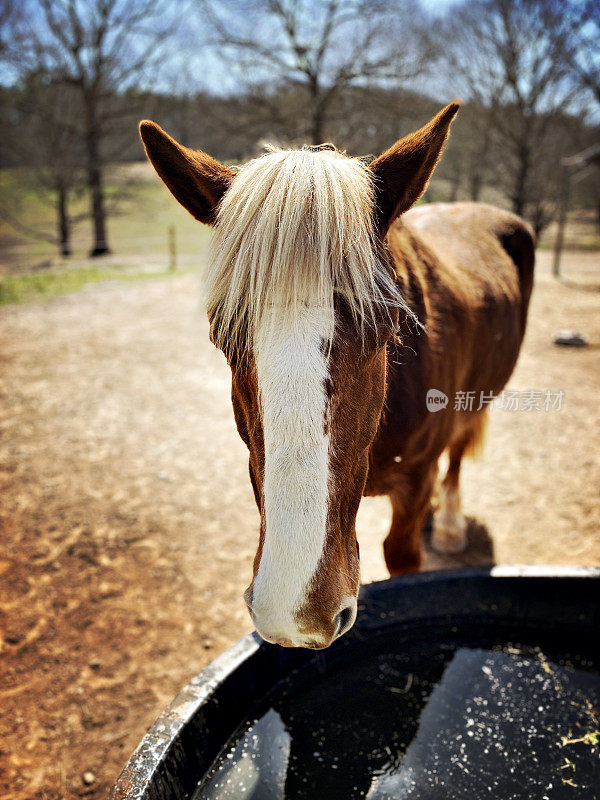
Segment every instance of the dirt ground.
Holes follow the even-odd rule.
[[[229,373],[222,357],[208,342],[207,327],[199,310],[197,277],[185,275],[135,284],[110,284],[45,302],[0,309],[1,372],[0,441],[0,795],[7,800],[103,798],[142,735],[174,694],[213,658],[251,628],[241,595],[249,580],[257,533],[257,517],[247,472],[247,454],[235,431],[229,397]],[[549,253],[542,253],[526,343],[510,389],[564,391],[562,410],[493,411],[483,458],[466,465],[463,477],[464,510],[470,517],[470,547],[462,557],[441,559],[428,552],[426,567],[479,563],[599,564],[600,256],[592,253],[570,253],[564,258],[568,280],[558,283],[548,277]],[[364,500],[358,519],[364,581],[386,577],[380,546],[390,520],[386,498]],[[550,343],[556,330],[575,327],[585,332],[592,345],[584,350],[557,348]]]

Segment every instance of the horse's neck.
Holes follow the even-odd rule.
[[[391,428],[394,436],[407,433],[419,423],[423,414],[424,405],[422,401],[430,373],[437,334],[437,327],[431,314],[432,298],[440,289],[437,274],[438,259],[411,229],[398,222],[393,225],[388,234],[387,243],[402,296],[417,319],[418,324],[400,310],[398,338],[387,346],[387,400],[375,446],[388,436]]]
[[[430,293],[435,290],[438,259],[413,231],[406,226],[399,220],[391,227],[387,237],[387,246],[391,257],[397,283],[403,298],[422,326],[429,328]],[[400,312],[400,336],[408,346],[412,345],[416,336],[423,336],[423,330],[409,320]]]
[[[440,272],[440,263],[436,254],[431,250],[414,229],[406,225],[400,217],[391,227],[388,233],[386,243],[391,254],[396,277],[405,298],[409,303],[414,302],[421,303],[426,290],[430,291],[435,288]],[[411,306],[412,310],[419,316],[420,309]]]

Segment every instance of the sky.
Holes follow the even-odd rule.
[[[199,44],[204,34],[201,15],[185,13],[199,7],[199,0],[163,0],[166,16],[173,19],[174,24],[185,18],[186,22],[183,29],[179,28],[179,39],[182,59],[180,65],[175,58],[172,68],[159,78],[159,82],[146,88],[162,91],[180,91],[182,87],[173,85],[184,82],[186,74],[194,85],[189,87],[191,91],[200,88],[204,88],[219,94],[235,91],[237,87],[225,64],[216,59],[214,54]],[[439,16],[461,0],[417,0],[431,16]],[[18,79],[18,70],[13,66],[0,62],[0,84],[9,85]],[[37,0],[21,0],[23,7],[28,9],[28,23],[35,27],[35,8]],[[85,7],[87,0],[76,0],[76,4]],[[321,0],[312,0],[317,7]],[[404,0],[398,0],[400,5]],[[172,75],[177,75],[176,81]]]
[[[447,9],[458,2],[458,0],[419,0],[421,6],[431,13],[436,14],[444,13]]]
[[[201,20],[196,17],[193,23],[187,22],[185,30],[181,32],[184,58],[183,68],[176,83],[185,83],[184,74],[190,77],[190,91],[197,89],[205,89],[216,94],[236,94],[239,89],[239,76],[233,74],[231,67],[225,62],[215,57],[215,52],[198,45],[203,34]],[[439,17],[464,0],[416,0],[430,17]],[[160,90],[172,91],[172,74],[177,71],[178,63],[173,71],[165,73],[161,79],[161,85],[154,87]],[[420,86],[418,81],[413,81],[410,86],[416,90],[426,92],[427,87]],[[318,8],[322,0],[307,0],[306,5],[313,3]],[[236,0],[228,0],[224,5],[235,7]],[[405,0],[396,0],[400,10]],[[166,0],[173,3],[176,9],[178,0]],[[215,5],[218,5],[219,0],[215,0]],[[192,3],[198,0],[187,0]],[[434,88],[433,93],[437,94]]]

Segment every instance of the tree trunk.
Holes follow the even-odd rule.
[[[472,173],[470,177],[470,199],[475,202],[479,201],[480,196],[482,187],[482,177],[481,173],[479,169],[475,169]]]
[[[310,140],[312,145],[318,145],[323,143],[323,112],[319,105],[313,108],[309,131]]]
[[[470,191],[470,199],[475,202],[479,201],[485,177],[488,155],[490,126],[487,124],[481,136],[481,143],[474,153],[471,157],[471,171],[469,183]]]
[[[450,182],[451,188],[449,200],[451,202],[455,202],[457,201],[460,184],[461,177],[460,164],[457,169],[453,173]]]
[[[93,257],[107,254],[110,252],[106,237],[105,214],[101,172],[99,168],[94,168],[89,170],[89,184],[91,195],[92,214],[94,230],[94,246],[90,254]]]
[[[67,191],[62,185],[57,188],[57,213],[58,235],[61,256],[68,257],[72,254],[70,239],[71,235],[70,222],[67,209]]]
[[[513,195],[512,199],[513,203],[513,212],[520,216],[524,216],[527,204],[527,184],[529,176],[530,166],[530,155],[528,146],[523,146],[519,149],[518,158],[518,170],[516,175]]]
[[[480,111],[484,114],[483,125],[478,121],[473,131],[478,145],[475,149],[475,152],[471,151],[471,166],[469,183],[470,199],[475,202],[479,201],[488,175],[490,156],[490,151],[493,146],[493,132],[496,126],[496,116],[497,110],[493,104],[489,109]]]
[[[91,97],[87,99],[86,130],[87,159],[88,165],[87,172],[91,203],[91,213],[94,231],[94,246],[89,256],[96,257],[110,253],[106,233],[106,217],[104,205],[104,197],[102,177],[102,166],[99,148],[99,134],[96,119],[95,99]]]
[[[532,223],[534,231],[536,241],[539,241],[541,234],[546,227],[548,223],[543,213],[544,212],[540,213],[537,209],[534,213]]]
[[[552,273],[554,277],[560,277],[560,264],[562,252],[564,244],[564,235],[567,218],[570,192],[570,176],[566,167],[562,167],[562,182],[559,203],[559,210],[557,232],[554,247],[554,253]]]
[[[323,143],[324,102],[321,93],[319,84],[317,78],[313,78],[309,83],[310,120],[309,127],[309,136],[311,145],[318,145]]]

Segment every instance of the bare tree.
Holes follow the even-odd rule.
[[[23,18],[23,8],[18,4],[18,0],[4,0],[0,4],[0,62],[6,62],[7,55],[11,49],[10,39],[13,28]]]
[[[577,82],[594,97],[596,103],[600,103],[600,3],[596,0],[581,0],[577,2],[571,1],[564,4],[563,12],[570,30],[570,45],[566,53],[568,65],[573,79]]]
[[[418,2],[411,0],[399,4],[390,0],[325,0],[317,4],[306,0],[200,0],[206,22],[211,32],[210,41],[218,55],[223,58],[265,107],[272,118],[277,119],[281,112],[278,103],[271,103],[269,90],[301,86],[306,97],[307,136],[314,145],[322,142],[326,134],[326,124],[334,99],[347,87],[367,84],[396,85],[422,73],[429,53],[426,19]]]
[[[473,4],[465,2],[456,7],[451,8],[445,21],[436,31],[439,50],[453,80],[457,94],[470,105],[458,116],[457,128],[460,132],[461,154],[454,159],[456,149],[451,139],[447,160],[459,160],[465,170],[469,197],[474,201],[479,201],[485,181],[489,179],[494,153],[490,143],[495,124],[496,111],[499,106],[504,84],[500,77],[497,48],[494,38],[486,34],[486,28],[489,23],[489,3],[482,2]]]
[[[86,169],[95,241],[90,255],[97,256],[109,252],[107,236],[104,170],[106,161],[105,142],[119,116],[130,111],[124,91],[140,82],[150,69],[156,68],[161,42],[171,26],[165,15],[165,5],[158,0],[34,0],[29,13],[21,17],[12,32],[12,47],[21,68],[29,72],[41,69],[77,91],[81,105],[81,132],[86,158]]]
[[[71,255],[71,232],[73,224],[88,215],[75,216],[69,212],[69,199],[82,190],[85,164],[79,124],[80,111],[79,98],[73,88],[53,80],[51,76],[38,72],[29,76],[10,94],[10,108],[5,108],[7,120],[1,131],[2,147],[11,150],[12,160],[22,165],[21,176],[24,183],[31,183],[35,188],[38,199],[49,201],[55,209],[56,233],[50,234],[35,224],[21,221],[15,211],[19,201],[18,197],[6,196],[0,208],[0,215],[14,227],[30,236],[52,242],[57,245],[61,254],[66,257]]]
[[[549,135],[556,122],[568,112],[577,90],[569,76],[567,57],[571,44],[569,25],[563,12],[565,3],[554,0],[469,0],[451,11],[444,33],[448,45],[444,56],[456,75],[461,79],[464,96],[481,110],[477,121],[480,149],[473,152],[471,196],[479,195],[481,170],[495,169],[496,182],[505,189],[515,213],[524,215],[531,210],[539,225],[548,216],[540,213],[540,206],[532,207],[539,198],[534,194],[540,190],[541,171],[539,165],[546,155]]]

